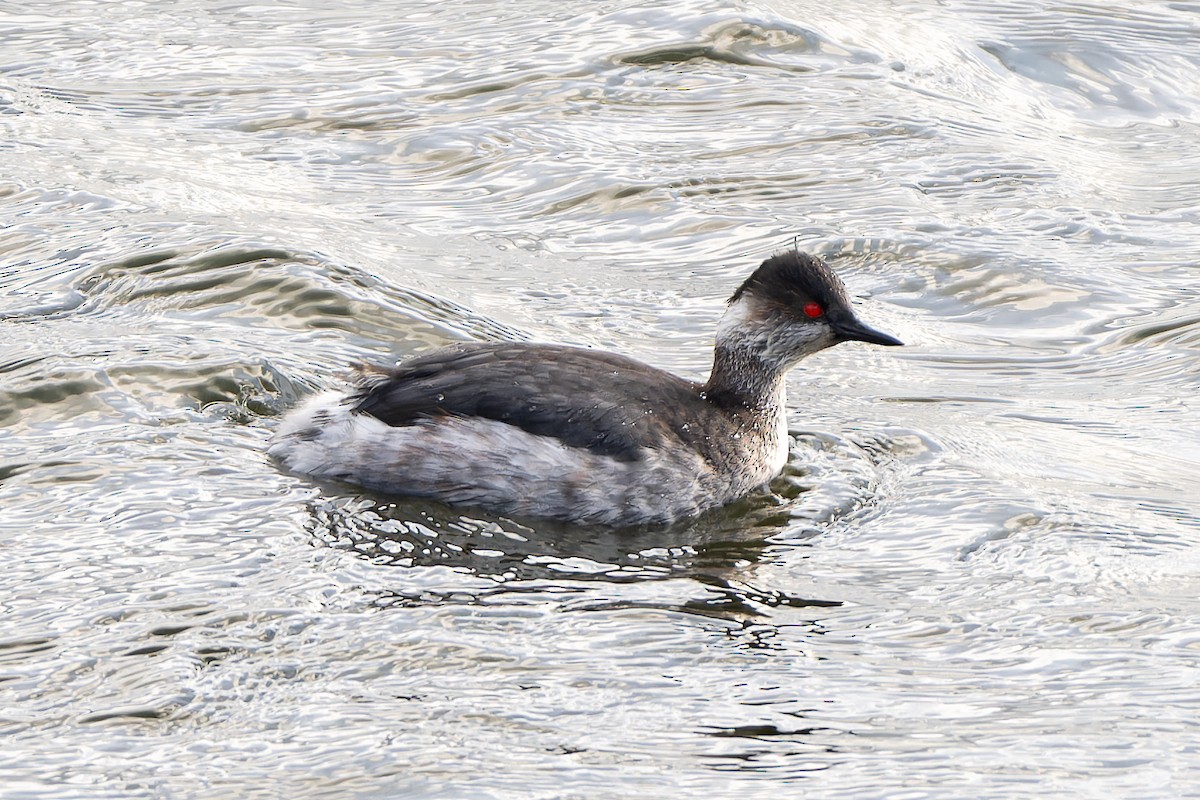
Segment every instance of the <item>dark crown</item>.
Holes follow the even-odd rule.
[[[763,299],[795,308],[810,302],[816,302],[826,311],[849,307],[849,300],[844,285],[830,267],[820,258],[793,250],[779,253],[765,260],[743,283],[735,292],[729,302],[734,303],[747,293]]]

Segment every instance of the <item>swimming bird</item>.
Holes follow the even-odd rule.
[[[496,513],[614,526],[672,523],[726,504],[762,486],[781,471],[789,452],[784,375],[804,357],[841,342],[856,341],[892,346],[902,342],[863,323],[854,314],[844,285],[823,260],[794,250],[769,257],[734,292],[716,331],[712,370],[705,383],[689,381],[625,356],[579,347],[517,342],[459,344],[408,360],[393,368],[360,368],[351,391],[320,393],[284,418],[268,452],[292,472],[345,481],[390,494],[435,499],[450,505],[473,507]]]

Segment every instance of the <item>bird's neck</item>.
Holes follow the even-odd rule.
[[[799,358],[783,358],[775,344],[779,326],[769,311],[751,297],[741,297],[730,305],[717,328],[712,371],[703,389],[706,397],[714,404],[731,409],[742,408],[761,410],[782,404],[785,373]]]
[[[744,408],[761,412],[782,409],[784,402],[784,378],[786,371],[777,364],[769,363],[751,350],[719,343],[715,349],[713,366],[709,377],[703,388],[703,393],[708,400],[718,406],[731,409]]]

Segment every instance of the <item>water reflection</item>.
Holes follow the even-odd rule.
[[[615,610],[623,608],[656,608],[732,620],[756,618],[772,607],[834,607],[840,601],[794,596],[779,590],[753,587],[754,566],[779,554],[779,544],[771,541],[794,522],[788,499],[778,492],[756,494],[685,525],[618,529],[566,524],[553,521],[470,516],[431,501],[361,496],[325,496],[309,505],[309,530],[315,541],[369,561],[373,565],[412,569],[437,566],[493,581],[497,586],[480,590],[386,592],[376,598],[378,605],[405,605],[452,602],[481,603],[502,595],[533,591],[546,592],[548,583],[569,592],[588,582],[623,583],[685,579],[694,583],[700,594],[684,601],[602,600],[574,606],[573,610]],[[794,494],[802,492],[788,476],[776,482],[777,489]],[[792,531],[788,548],[800,546],[804,535]]]
[[[554,576],[611,581],[647,580],[706,571],[731,569],[740,564],[752,564],[762,558],[765,539],[783,527],[767,508],[753,524],[741,526],[714,520],[678,531],[666,530],[613,529],[560,524],[543,520],[480,519],[431,503],[415,500],[396,501],[346,498],[317,503],[311,508],[314,535],[327,544],[352,551],[376,563],[402,567],[447,565],[499,581],[530,580]]]

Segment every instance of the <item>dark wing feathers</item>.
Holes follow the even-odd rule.
[[[369,414],[392,426],[405,426],[436,416],[474,416],[508,423],[529,433],[557,438],[564,444],[622,460],[636,460],[643,448],[661,445],[673,430],[654,411],[704,405],[693,384],[642,363],[614,354],[560,346],[505,343],[460,345],[410,360],[382,375],[369,376],[357,396],[356,412]]]

